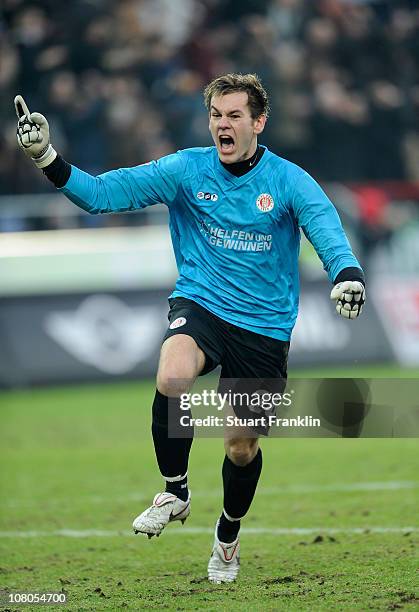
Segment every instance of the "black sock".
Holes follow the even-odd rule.
[[[230,543],[234,541],[237,537],[238,533],[240,529],[241,520],[230,521],[226,518],[223,511],[220,517],[219,522],[217,533],[217,536],[220,541],[224,543]]]
[[[168,478],[166,490],[175,493],[179,492],[179,497],[185,501],[188,496],[188,490],[186,481],[186,477],[188,465],[189,454],[193,439],[193,427],[188,428],[182,427],[182,433],[185,437],[180,438],[170,437],[169,434],[168,410],[169,398],[156,390],[155,396],[152,409],[152,434],[156,456],[159,468],[163,478]],[[177,398],[170,398],[170,402],[171,418],[177,419],[181,416],[187,415],[188,411],[180,410],[180,400]]]
[[[253,460],[247,466],[236,466],[226,455],[224,461],[222,471],[224,491],[224,511],[227,516],[233,519],[239,519],[243,518],[249,509],[255,493],[262,467],[262,455],[260,447],[257,453]],[[221,541],[226,543],[234,541],[240,528],[240,520],[228,520],[223,512],[220,518],[220,522],[218,532],[218,536]]]
[[[178,481],[171,482],[166,480],[166,486],[165,491],[175,495],[183,501],[187,501],[189,493],[188,489],[187,480],[186,474],[185,477]]]

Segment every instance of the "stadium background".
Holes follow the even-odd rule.
[[[206,593],[194,585],[204,573],[213,517],[219,509],[219,465],[223,452],[218,440],[200,440],[195,444],[190,473],[197,479],[193,525],[182,541],[193,547],[183,579],[175,560],[185,554],[178,537],[161,541],[150,559],[143,543],[122,538],[131,518],[159,487],[149,433],[149,411],[160,340],[165,329],[166,299],[176,278],[163,205],[136,214],[90,217],[63,199],[16,147],[13,96],[21,92],[31,109],[44,113],[50,122],[53,144],[67,160],[92,173],[143,163],[182,148],[210,144],[201,89],[210,78],[226,71],[257,72],[270,92],[272,113],[261,143],[305,168],[320,182],[335,203],[368,279],[367,306],[356,323],[339,320],[329,301],[330,286],[310,245],[303,240],[301,260],[301,311],[290,353],[290,372],[295,376],[394,378],[396,387],[407,377],[419,378],[419,5],[418,1],[303,0],[73,0],[71,5],[49,1],[3,0],[0,12],[0,102],[3,136],[0,141],[0,390],[2,461],[1,549],[0,588],[66,589],[75,606],[135,607],[139,597],[144,608],[171,607],[162,591],[168,586],[180,593],[182,608],[234,605],[257,596],[263,609],[313,609],[320,602],[339,609],[385,605],[414,606],[410,539],[417,501],[417,443],[413,440],[360,440],[344,447],[336,440],[274,440],[266,444],[264,478],[249,524],[256,529],[247,546],[254,553],[262,543],[264,561],[244,570],[244,591]],[[324,549],[296,546],[298,533],[309,543],[319,535]],[[260,533],[257,528],[283,529],[279,554],[274,532]],[[350,588],[336,570],[340,563],[351,577]],[[354,529],[371,530],[362,542]],[[136,584],[131,570],[141,573],[143,585]],[[349,549],[353,567],[339,555]],[[378,599],[365,594],[365,579]]]

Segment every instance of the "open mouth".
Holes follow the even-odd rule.
[[[220,146],[222,153],[226,154],[231,153],[234,149],[234,140],[231,136],[227,135],[220,135],[219,138]]]

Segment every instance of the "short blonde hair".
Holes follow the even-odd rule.
[[[248,93],[248,102],[252,118],[256,119],[262,115],[268,116],[270,111],[268,95],[259,78],[256,74],[229,73],[218,77],[211,82],[205,87],[204,94],[205,107],[210,111],[211,105],[211,101],[213,97],[242,91]]]

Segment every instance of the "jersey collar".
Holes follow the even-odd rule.
[[[224,178],[235,185],[239,185],[244,183],[255,176],[266,164],[270,156],[270,151],[264,145],[260,145],[265,151],[260,160],[258,164],[256,164],[254,168],[250,169],[248,172],[241,176],[236,176],[232,174],[232,173],[225,169],[218,156],[218,152],[216,147],[213,147],[213,153],[215,169],[222,174]]]

